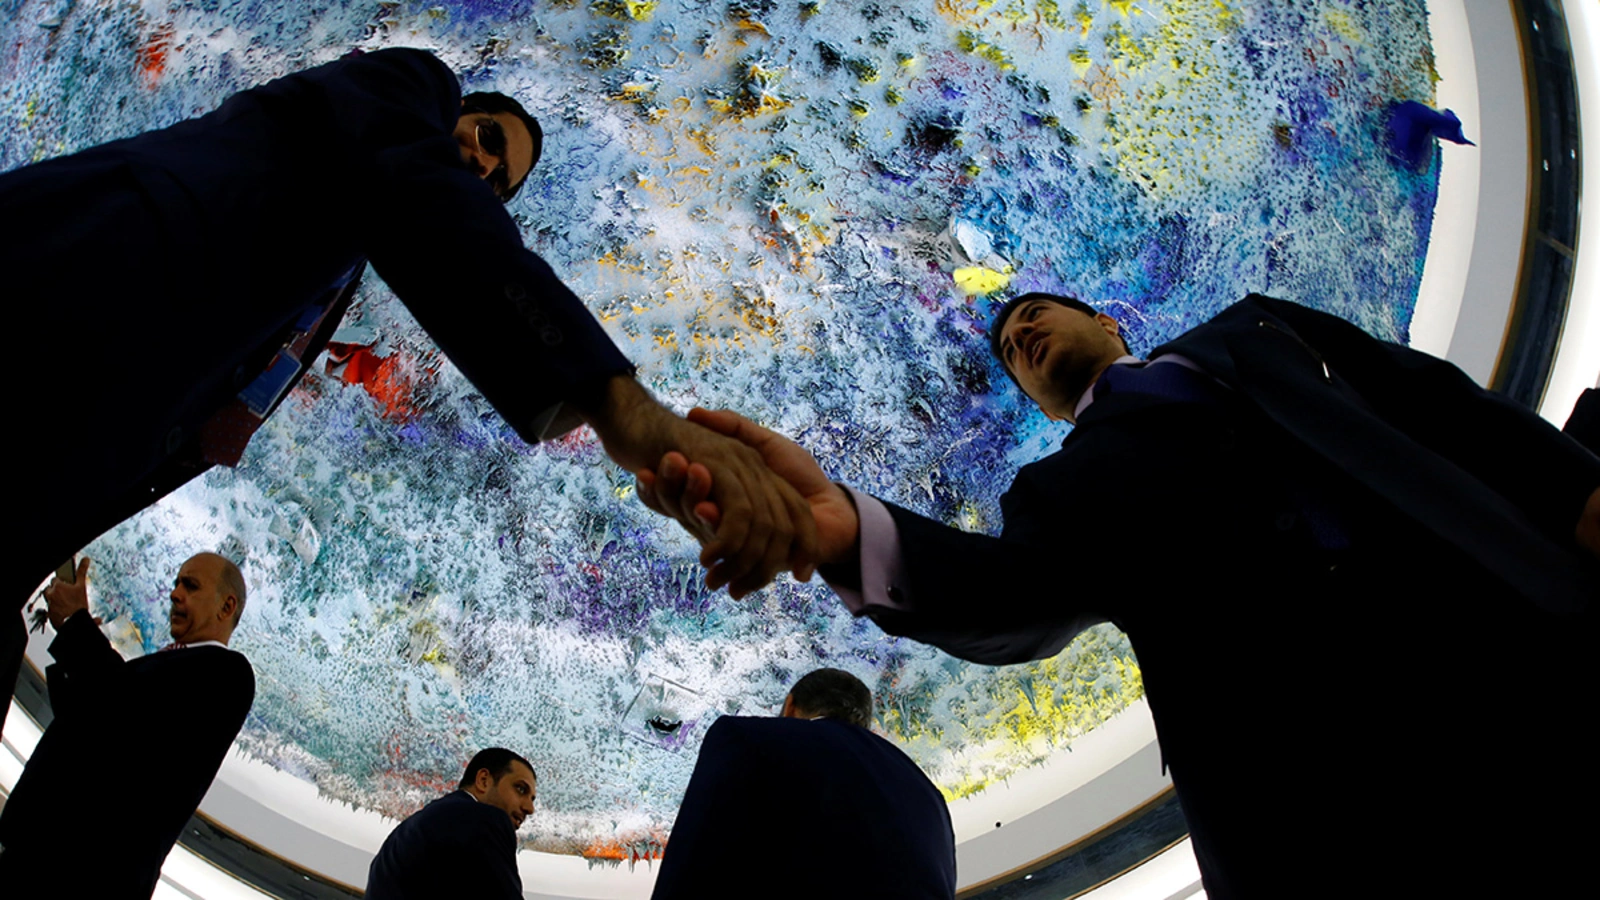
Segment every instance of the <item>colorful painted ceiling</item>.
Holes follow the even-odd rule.
[[[545,123],[546,155],[512,210],[528,239],[591,307],[668,403],[733,407],[800,440],[841,480],[970,530],[998,530],[998,498],[1016,467],[1048,452],[1063,433],[1029,410],[986,354],[985,319],[1004,297],[1029,288],[1074,292],[1123,319],[1136,350],[1177,334],[1253,290],[1339,312],[1384,338],[1405,339],[1426,249],[1438,172],[1412,173],[1384,155],[1383,109],[1395,100],[1431,100],[1434,75],[1422,2],[875,0],[313,2],[290,0],[9,0],[0,19],[0,165],[10,168],[208,111],[230,92],[362,48],[425,46],[457,69],[466,87],[514,94]],[[666,836],[705,728],[718,713],[772,714],[795,677],[824,663],[859,673],[878,693],[880,723],[952,796],[973,792],[1059,749],[1139,696],[1139,673],[1124,636],[1103,625],[1050,662],[997,669],[972,666],[852,620],[823,587],[785,582],[742,604],[703,590],[691,542],[646,512],[588,432],[539,448],[520,443],[373,275],[339,336],[349,357],[309,379],[258,437],[239,469],[214,472],[93,544],[97,598],[125,652],[148,652],[165,641],[164,585],[181,558],[206,547],[242,555],[254,592],[236,643],[256,664],[260,693],[239,743],[245,752],[314,783],[329,797],[400,816],[448,786],[477,747],[509,745],[537,763],[541,806],[523,833],[531,847],[607,859],[648,849]],[[1243,702],[1269,671],[1242,657],[1237,683],[1218,687]],[[1073,548],[1061,548],[1062,602],[1072,602]],[[685,723],[669,736],[649,721]]]

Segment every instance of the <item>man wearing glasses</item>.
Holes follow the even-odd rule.
[[[632,471],[674,449],[718,468],[724,507],[737,510],[704,558],[725,560],[711,584],[741,596],[789,565],[808,573],[814,540],[809,510],[793,489],[770,474],[753,450],[681,420],[633,379],[631,366],[579,299],[528,249],[502,204],[519,189],[540,154],[538,125],[509,98],[483,93],[463,100],[455,74],[426,51],[390,49],[349,57],[241,92],[207,116],[0,174],[0,265],[15,325],[8,371],[21,381],[16,420],[51,432],[26,444],[17,487],[32,522],[7,574],[9,604],[19,604],[54,566],[111,526],[218,462],[237,462],[252,429],[274,408],[327,341],[369,261],[441,348],[524,440],[537,443],[589,423],[613,459]],[[16,673],[16,647],[0,654],[0,680]],[[22,634],[20,616],[0,628],[13,641]]]
[[[497,197],[506,203],[517,194],[542,153],[542,131],[536,119],[525,111],[514,99],[496,92],[476,92],[463,96],[461,114],[454,132],[463,162],[488,185]]]

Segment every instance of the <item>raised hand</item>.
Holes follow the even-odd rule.
[[[794,488],[805,500],[815,521],[817,540],[816,563],[823,566],[854,562],[859,536],[859,517],[849,495],[826,476],[814,458],[796,443],[733,412],[696,409],[690,411],[687,421],[735,439],[758,452],[765,465]],[[723,513],[715,498],[715,474],[697,459],[676,453],[665,454],[655,470],[644,469],[638,473],[640,498],[653,510],[699,525],[689,529],[698,536],[707,534],[719,524]],[[714,567],[708,575],[708,585],[718,581],[718,571]]]
[[[68,583],[54,577],[42,593],[48,605],[47,610],[48,619],[53,627],[59,631],[65,621],[77,612],[88,609],[87,576],[91,560],[85,556],[78,565],[74,582]]]
[[[703,544],[701,563],[709,569],[707,583],[713,590],[727,584],[732,595],[739,598],[770,582],[778,572],[788,569],[807,579],[816,565],[817,541],[810,506],[791,485],[770,470],[756,451],[716,430],[689,423],[663,407],[630,377],[620,376],[609,381],[603,396],[592,408],[579,410],[598,434],[609,457],[631,471],[645,470],[669,453],[677,452],[701,465],[708,476],[705,497],[720,512],[715,523],[708,523],[680,509],[651,506],[683,524]]]

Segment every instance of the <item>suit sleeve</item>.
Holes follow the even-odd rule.
[[[1029,509],[1032,499],[1043,495],[1025,467],[1001,500],[1006,526],[999,537],[967,532],[938,523],[886,502],[902,547],[898,583],[889,585],[889,596],[900,608],[867,607],[865,613],[886,632],[935,646],[956,657],[987,665],[1002,665],[1052,657],[1084,629],[1106,618],[1072,603],[1072,596],[1097,596],[1097,591],[1080,577],[1066,587],[1059,569],[1042,561],[1056,559],[1078,539],[1059,532],[1073,523],[1052,516],[1058,527],[1047,532],[1039,525],[1048,520]]]
[[[1600,486],[1600,459],[1528,408],[1479,386],[1456,366],[1427,354],[1377,339],[1340,318],[1283,301],[1258,296],[1253,299],[1292,326],[1386,420],[1407,431],[1412,438],[1468,472],[1520,509],[1546,537],[1562,546],[1575,547],[1573,534],[1586,498]]]
[[[708,888],[725,882],[725,854],[738,853],[743,842],[736,833],[745,826],[744,804],[750,800],[747,790],[755,762],[746,751],[733,721],[722,718],[707,732],[683,801],[673,825],[651,900],[709,897]]]
[[[373,266],[442,349],[526,441],[540,441],[554,411],[565,402],[591,397],[610,376],[633,370],[593,316],[542,259],[523,246],[519,230],[492,191],[463,164],[451,131],[459,114],[460,89],[453,74],[439,60],[421,51],[397,49],[377,52],[343,62],[340,76],[322,80],[321,86],[355,189],[352,223]]]
[[[115,688],[128,665],[96,625],[87,610],[74,613],[64,623],[48,649],[55,661],[47,670],[47,682],[52,709],[58,715],[81,710],[84,706],[104,697]]]

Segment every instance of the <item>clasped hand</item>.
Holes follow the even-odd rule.
[[[708,569],[707,583],[713,590],[726,585],[732,595],[739,598],[769,583],[780,571],[789,570],[808,580],[817,562],[817,535],[810,507],[793,486],[771,470],[756,450],[720,432],[686,421],[659,404],[630,377],[618,376],[609,382],[603,396],[592,409],[580,411],[599,436],[609,457],[632,472],[644,471],[672,452],[697,462],[705,474],[705,488],[695,496],[717,512],[710,520],[693,515],[693,508],[672,508],[647,502],[652,509],[675,518],[702,543],[701,563]]]
[[[815,564],[827,566],[851,562],[857,553],[860,520],[849,494],[827,477],[813,457],[793,441],[759,426],[733,411],[696,408],[689,413],[686,421],[711,432],[731,438],[758,454],[762,464],[802,497],[815,524]],[[646,468],[637,471],[639,497],[652,510],[679,520],[709,549],[728,512],[717,500],[717,477],[701,458],[674,451],[664,454],[654,469]],[[703,551],[701,561],[708,569],[707,584],[714,588],[728,581],[729,575],[713,553]],[[736,598],[765,586],[777,574],[774,570],[764,580],[744,579],[729,588]],[[810,571],[795,571],[798,580],[809,580]]]

